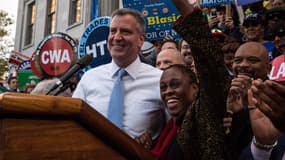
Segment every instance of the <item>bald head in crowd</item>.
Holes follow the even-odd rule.
[[[156,63],[156,67],[162,70],[163,70],[169,66],[173,64],[183,64],[185,65],[184,59],[180,52],[176,49],[165,49],[160,52],[159,53],[157,56]]]
[[[269,59],[269,55],[267,50],[261,43],[255,42],[247,42],[240,46],[237,50],[234,57],[233,67],[233,71],[235,76],[240,75],[246,75],[255,79],[258,78],[267,79],[267,75],[270,73],[271,67]]]

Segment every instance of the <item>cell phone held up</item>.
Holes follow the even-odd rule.
[[[213,17],[217,17],[217,11],[210,11],[210,16]]]

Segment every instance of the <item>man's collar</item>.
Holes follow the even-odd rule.
[[[127,70],[128,75],[131,77],[133,78],[131,79],[136,79],[137,77],[138,72],[139,74],[139,70],[141,63],[141,62],[139,58],[139,56],[138,56],[135,61],[130,64],[130,65],[125,68],[123,68],[126,72]],[[117,72],[120,68],[112,59],[111,66],[111,74],[113,78]]]

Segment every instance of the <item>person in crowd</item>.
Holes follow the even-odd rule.
[[[231,94],[239,100],[239,105],[238,103],[230,110],[237,114],[234,115],[232,124],[233,124],[231,130],[236,130],[232,133],[239,133],[239,135],[246,135],[241,138],[235,134],[231,137],[237,137],[236,142],[242,142],[239,140],[244,139],[243,142],[250,141],[252,137],[247,129],[251,127],[249,123],[245,123],[247,118],[248,111],[246,108],[248,102],[245,100],[247,96],[247,90],[250,86],[252,79],[260,79],[263,81],[269,78],[266,76],[269,75],[271,68],[265,48],[260,45],[255,44],[256,48],[254,52],[253,45],[248,45],[242,48],[238,54],[248,55],[249,56],[244,56],[243,60],[238,57],[234,60],[234,64],[239,62],[240,66],[240,70],[248,71],[243,75],[247,75],[247,77],[243,76],[245,78],[238,77],[240,80],[237,79],[233,80],[233,89],[235,94]],[[275,37],[277,46],[279,45],[282,49],[282,43],[282,36],[281,32],[277,32],[276,35],[280,35]],[[238,118],[234,118],[235,117],[241,117],[241,113],[245,114],[244,118],[240,118],[238,119],[242,120],[238,123],[235,122]],[[248,59],[248,62],[246,63],[245,59]],[[258,93],[262,93],[260,89]],[[267,101],[271,101],[268,98]],[[243,148],[242,146],[237,148]],[[239,108],[236,106],[240,106]],[[280,99],[279,102],[280,104]]]
[[[230,78],[233,78],[233,72],[232,68],[234,57],[234,55],[237,49],[239,48],[240,44],[234,37],[230,36],[229,36],[225,39],[224,46],[223,44],[222,49],[224,57],[224,62]],[[229,129],[231,125],[232,119],[232,118],[230,115],[229,117],[225,117],[223,121],[224,121],[224,126],[226,130],[225,134],[229,134],[230,130]],[[228,110],[228,114],[232,115],[232,112]]]
[[[46,95],[50,90],[56,83],[56,82],[60,80],[57,78],[48,78],[50,79],[45,79],[39,82],[35,87],[30,93],[31,94],[37,94]],[[70,88],[67,88],[62,91],[59,91],[60,88],[57,88],[57,89],[50,93],[49,95],[54,95],[61,96],[70,97],[72,96],[72,92],[71,92]]]
[[[251,13],[245,16],[243,24],[242,23],[244,30],[244,34],[247,41],[253,41],[262,43],[264,42],[263,35],[263,31],[264,31],[262,18],[260,14],[256,13]]]
[[[274,0],[270,1],[272,3],[270,3],[272,8],[279,7],[284,7],[285,9],[285,0]]]
[[[267,10],[267,12],[265,14],[265,25],[270,27],[280,21],[280,20],[283,21],[285,20],[285,6],[284,8],[280,7],[274,7],[274,8]]]
[[[9,77],[7,81],[8,85],[8,88],[7,88],[9,92],[20,92],[18,88],[18,78],[14,76],[10,76],[12,77]]]
[[[110,27],[110,31],[107,45],[112,58],[112,62],[108,64],[97,67],[90,70],[85,73],[79,82],[73,94],[73,97],[80,98],[120,128],[130,136],[134,138],[142,134],[147,129],[149,130],[153,139],[158,136],[165,122],[165,112],[159,90],[159,81],[162,71],[149,65],[142,63],[138,57],[142,44],[143,46],[146,25],[144,19],[140,13],[132,9],[123,8],[117,10],[112,13]],[[123,93],[114,96],[112,93],[116,94],[118,88],[117,81],[121,83],[120,93]],[[113,108],[119,106],[113,99],[119,96],[120,108]],[[117,112],[111,112],[116,109],[120,110]],[[118,118],[115,120],[111,119],[114,117]],[[113,92],[113,87],[115,88]]]
[[[190,46],[195,62],[195,66],[199,76],[199,90],[198,100],[193,103],[193,106],[188,108],[184,118],[179,132],[177,136],[177,140],[179,147],[181,147],[183,153],[184,159],[225,159],[224,141],[225,137],[222,125],[222,119],[226,111],[226,103],[227,87],[224,85],[230,83],[228,76],[228,74],[223,62],[223,57],[220,45],[216,41],[209,28],[207,19],[203,15],[202,11],[198,9],[197,10],[186,0],[172,0],[174,4],[182,16],[174,23],[174,28]]]
[[[285,100],[285,85],[279,82],[274,81],[270,80],[263,81],[259,79],[258,80],[254,80],[250,89],[253,95],[252,101],[253,105],[257,107],[259,109],[271,120],[275,127],[281,131],[281,132],[285,133],[285,125],[284,127],[285,119],[285,106],[284,108]]]
[[[176,41],[170,38],[163,40],[161,46],[161,50],[168,49],[174,49],[178,50],[178,46]]]
[[[280,26],[279,24],[276,31],[274,34],[275,40],[275,44],[279,51],[279,52],[283,54],[276,58],[272,62],[272,68],[270,76],[270,80],[263,81],[259,80],[255,80],[252,84],[252,89],[254,100],[254,105],[258,107],[266,116],[268,116],[275,126],[277,128],[284,133],[285,132],[285,128],[284,124],[285,120],[285,115],[284,106],[285,102],[284,98],[285,84],[284,58],[285,52],[285,22],[280,20]],[[281,62],[277,61],[281,60]]]
[[[250,114],[250,119],[254,137],[251,143],[244,151],[241,155],[241,159],[284,159],[285,149],[285,134],[284,136],[285,129],[284,125],[285,119],[285,111],[284,107],[285,101],[285,86],[284,75],[280,69],[285,62],[277,62],[280,58],[284,60],[285,47],[284,21],[280,20],[282,21],[277,22],[277,29],[274,34],[275,40],[275,44],[278,49],[283,55],[276,58],[272,61],[273,68],[272,72],[277,69],[279,74],[275,76],[270,76],[271,80],[257,79],[252,82],[249,90],[248,91],[248,98]],[[278,64],[274,63],[281,63],[278,70]],[[283,134],[279,133],[283,131]]]
[[[223,8],[225,7],[213,7],[209,9],[208,16],[208,23],[210,28],[218,28],[220,23],[221,25],[224,20],[224,16],[223,14],[225,9]],[[218,14],[221,18],[219,20],[218,16]]]
[[[32,92],[32,90],[37,86],[34,84],[28,84],[30,85],[26,85],[23,90],[23,93],[28,93],[28,94]]]
[[[253,81],[253,86],[248,90],[249,114],[254,137],[253,138],[251,143],[245,148],[240,157],[241,160],[245,159],[252,160],[260,160],[258,159],[267,160],[271,159],[276,160],[280,160],[285,158],[284,154],[285,152],[285,135],[280,132],[273,124],[272,121],[277,119],[270,119],[264,114],[260,110],[261,108],[270,106],[274,106],[276,104],[270,103],[269,105],[264,103],[264,100],[260,98],[269,99],[273,99],[274,103],[276,99],[275,100],[276,95],[272,95],[272,92],[268,94],[267,93],[272,88],[272,84],[276,86],[282,88],[277,88],[282,90],[284,96],[285,94],[285,87],[273,81],[268,80],[264,82],[260,79]],[[256,90],[260,92],[257,99],[253,97],[253,93],[257,94]],[[277,122],[278,126],[282,126],[282,129],[284,129],[284,123],[281,122]],[[279,118],[282,118],[284,122],[284,110],[283,113]],[[272,96],[270,98],[266,96],[264,98],[264,95]],[[279,105],[278,108],[284,108]],[[275,110],[276,106],[271,109]],[[258,104],[256,102],[258,98]],[[283,98],[283,103],[285,102]],[[272,116],[275,118],[277,116]]]
[[[192,70],[193,72],[197,74],[197,72],[195,68],[195,66],[194,57],[193,57],[191,49],[189,45],[185,40],[181,40],[180,43],[180,47],[179,45],[180,51],[181,53],[184,58],[184,60],[186,64],[186,66]]]
[[[245,38],[248,42],[251,41],[258,42],[264,45],[266,48],[268,52],[271,61],[273,58],[272,53],[274,46],[274,44],[270,41],[265,41],[264,38],[264,23],[262,18],[260,14],[256,13],[251,13],[247,15],[246,16],[243,23],[244,34]]]
[[[280,21],[275,25],[273,31],[274,29],[274,43],[276,48],[280,54],[280,55],[284,55],[285,53],[285,20],[282,20]]]
[[[227,69],[230,76],[233,76],[232,65],[233,65],[234,55],[237,49],[239,48],[240,44],[235,38],[228,36],[225,40],[223,47],[222,45],[222,50],[223,52],[225,65]]]
[[[156,53],[154,45],[149,42],[144,42],[144,43],[140,51],[139,57],[141,62],[148,64],[155,67],[155,65],[157,53]]]
[[[161,48],[163,40],[155,40],[151,42],[153,44],[155,48],[155,53],[158,54],[161,50]]]
[[[227,16],[226,15],[226,10],[225,6],[221,6],[217,7],[213,7],[211,8],[208,16],[209,18],[209,23],[208,23],[211,29],[217,29],[224,33],[228,34],[233,30],[235,26],[234,27],[234,22],[231,16]],[[229,14],[231,15],[231,13]]]
[[[276,32],[279,32],[280,28],[281,30],[282,28],[284,24],[283,24],[285,20],[285,8],[275,7],[273,8],[268,10],[265,15],[265,39],[271,41],[273,41],[274,47],[272,51],[272,57],[273,59],[277,57],[282,54],[278,49],[276,45],[276,41],[274,40]]]
[[[214,35],[219,36],[219,37],[221,41],[224,35],[229,35],[235,37],[241,44],[243,34],[241,29],[240,26],[240,22],[239,18],[238,13],[235,6],[233,5],[228,5],[224,6],[211,7],[210,10],[210,11],[207,12],[208,18],[208,23]]]
[[[163,41],[162,39],[158,40],[154,40],[150,42],[152,43],[154,47],[154,51],[151,53],[153,58],[154,64],[153,66],[155,66],[156,59],[157,55],[161,50],[161,45]]]
[[[234,77],[232,80],[231,85],[228,96],[227,103],[227,109],[231,116],[232,122],[228,119],[224,119],[224,123],[228,122],[232,125],[224,124],[226,126],[230,126],[230,132],[227,137],[228,143],[235,150],[231,155],[236,159],[241,152],[252,139],[252,132],[248,115],[248,111],[247,106],[248,106],[247,95],[247,91],[251,85],[253,79],[259,78],[265,80],[267,79],[271,69],[268,53],[265,47],[261,44],[257,42],[248,42],[241,45],[236,52],[234,57],[233,68]]]
[[[173,64],[185,64],[184,60],[179,51],[175,49],[165,49],[161,51],[157,56],[156,63],[156,67],[162,70],[166,69],[169,66]]]
[[[180,148],[177,143],[176,137],[180,127],[181,127],[182,121],[188,108],[196,100],[198,92],[198,86],[196,78],[195,73],[188,68],[184,65],[178,64],[173,64],[166,68],[163,73],[160,82],[160,93],[164,103],[168,112],[171,116],[171,118],[166,125],[163,130],[151,151],[156,157],[161,160],[166,159],[183,159],[183,154]],[[146,131],[142,136],[136,138],[139,143],[143,143],[144,141],[148,141],[147,145],[148,144],[152,144],[150,137]],[[150,146],[145,146],[146,148],[150,148]]]

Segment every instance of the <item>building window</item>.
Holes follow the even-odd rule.
[[[47,35],[51,33],[54,33],[55,32],[56,22],[56,0],[48,0],[47,3],[47,14],[46,29],[45,35]]]
[[[80,21],[81,17],[81,0],[71,0],[70,7],[70,14],[69,25],[71,25]]]
[[[34,33],[35,17],[35,2],[31,2],[33,3],[28,4],[27,11],[27,23],[25,35],[25,45],[31,44],[33,35]]]

